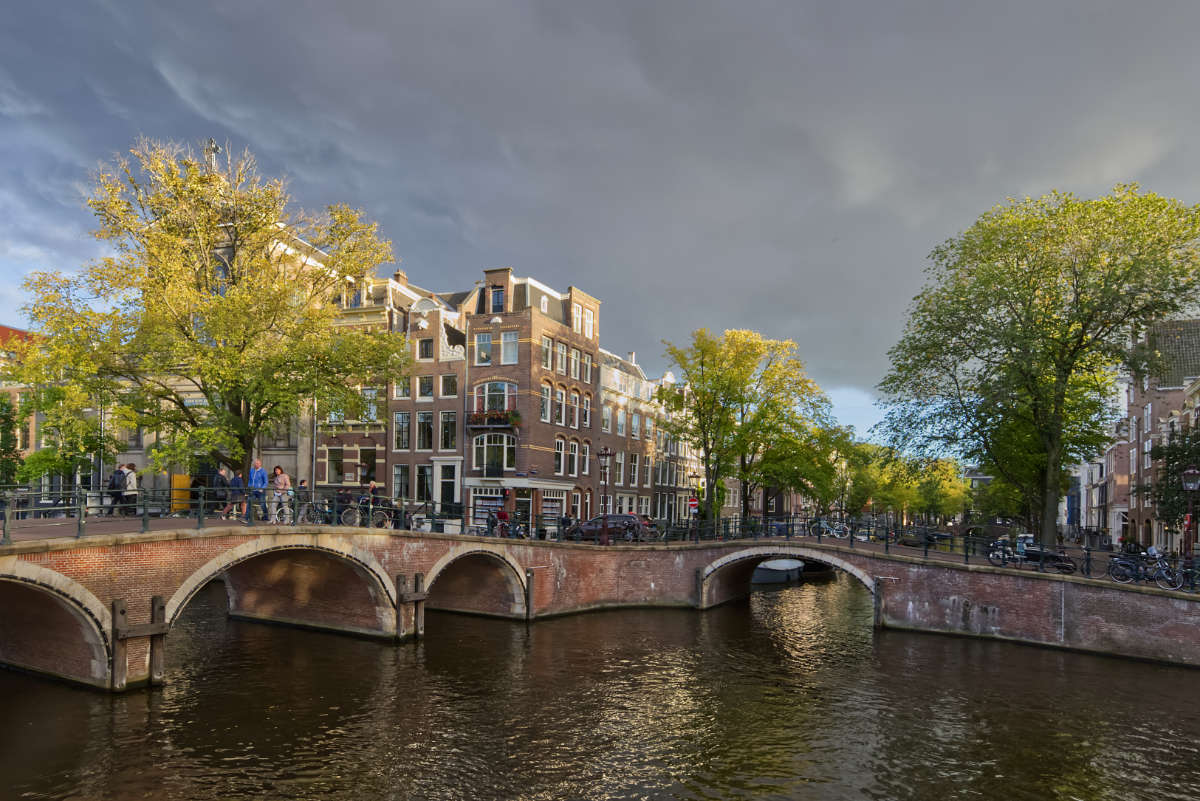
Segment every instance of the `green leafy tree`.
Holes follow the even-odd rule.
[[[1176,314],[1193,302],[1200,287],[1200,209],[1126,185],[1101,198],[1086,201],[1064,193],[1011,202],[985,213],[971,228],[932,251],[927,285],[914,300],[903,336],[890,352],[891,369],[880,385],[887,410],[883,426],[896,445],[937,456],[953,453],[969,461],[989,463],[1025,495],[1043,542],[1054,542],[1063,465],[1092,455],[1104,441],[1113,412],[1108,403],[1118,366],[1138,367],[1149,355],[1128,350],[1129,334],[1140,325]]]
[[[72,479],[77,473],[91,473],[94,458],[98,455],[104,460],[112,460],[120,449],[120,442],[101,431],[98,417],[90,407],[88,395],[78,386],[71,383],[52,386],[36,386],[26,394],[26,403],[21,410],[24,415],[37,408],[41,414],[38,425],[43,447],[30,454],[16,470],[16,479],[22,483],[29,483],[48,475],[57,475]]]
[[[17,471],[22,462],[18,448],[17,428],[18,422],[17,409],[9,395],[0,393],[0,485],[6,485],[13,484],[17,478]]]
[[[748,516],[750,499],[771,475],[778,475],[776,451],[783,433],[793,434],[793,444],[802,439],[805,431],[823,419],[829,404],[815,383],[805,375],[803,365],[795,355],[796,343],[766,339],[756,332],[731,329],[718,338],[705,329],[696,330],[686,348],[666,343],[668,359],[679,372],[680,383],[660,389],[658,397],[671,414],[664,425],[667,431],[700,452],[706,486],[716,486],[728,478],[737,478],[742,484],[742,514]],[[715,519],[714,494],[710,493],[703,500],[705,519]]]
[[[390,243],[378,239],[375,225],[347,206],[333,205],[317,216],[293,210],[283,181],[259,177],[251,155],[205,163],[180,146],[140,141],[125,158],[98,173],[88,204],[99,222],[95,235],[113,253],[72,275],[55,272],[35,273],[25,282],[32,299],[26,308],[35,338],[22,349],[12,376],[26,386],[69,386],[110,409],[122,426],[139,426],[159,434],[150,461],[158,469],[204,457],[247,471],[258,435],[294,418],[311,399],[323,410],[356,414],[362,402],[357,386],[381,384],[407,370],[407,350],[402,334],[337,325],[338,307],[344,294],[364,291],[378,264],[392,261]]]
[[[1167,525],[1180,528],[1188,509],[1188,493],[1183,489],[1182,480],[1183,472],[1192,466],[1200,469],[1200,427],[1192,427],[1176,434],[1163,443],[1152,447],[1151,455],[1154,460],[1161,460],[1161,466],[1153,484],[1135,487],[1135,496],[1140,498],[1149,494],[1156,506],[1156,517]]]

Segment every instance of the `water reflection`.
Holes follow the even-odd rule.
[[[365,640],[225,620],[221,585],[209,586],[192,604],[169,639],[167,687],[111,697],[0,671],[0,700],[8,714],[0,738],[0,770],[13,797],[102,799],[351,798],[689,798],[924,799],[939,798],[1192,798],[1200,783],[1199,720],[1190,699],[1200,681],[1195,671],[971,640],[871,630],[871,597],[852,581],[755,594],[750,601],[700,613],[684,610],[640,610],[573,616],[532,625],[431,613],[422,643],[396,647]]]

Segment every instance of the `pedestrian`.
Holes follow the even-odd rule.
[[[259,519],[267,519],[268,513],[265,497],[265,493],[268,481],[266,472],[262,465],[261,459],[255,459],[248,478],[248,486],[250,490],[251,505],[258,504],[261,514]]]
[[[107,488],[110,499],[110,506],[108,515],[113,516],[120,513],[122,497],[125,487],[126,479],[124,466],[118,464],[115,468],[108,481]]]
[[[506,510],[502,507],[497,511],[496,515],[498,523],[499,535],[501,537],[507,537],[509,533],[509,516]]]
[[[136,471],[136,465],[133,463],[129,463],[124,466],[125,476],[124,488],[122,493],[125,503],[125,508],[123,513],[126,515],[136,515],[137,509],[138,485],[138,477]]]
[[[558,539],[564,539],[572,524],[572,520],[569,513],[564,513],[559,522],[559,534]]]
[[[273,470],[273,474],[271,482],[272,494],[272,504],[270,512],[270,522],[277,524],[281,522],[280,518],[290,512],[289,501],[289,494],[291,487],[290,479],[281,466],[276,465]]]
[[[230,487],[231,481],[227,467],[222,464],[214,476],[213,481],[213,493],[214,509],[219,517],[226,520],[233,505],[230,501]]]
[[[227,508],[226,517],[230,515],[229,510],[232,510],[232,516],[244,516],[246,509],[244,500],[245,498],[245,484],[241,470],[235,472],[234,476],[229,480],[230,490],[230,502]]]
[[[498,524],[498,519],[494,510],[489,509],[487,513],[486,525],[487,529],[487,536],[494,536],[496,528]]]

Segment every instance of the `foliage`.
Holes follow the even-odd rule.
[[[391,261],[391,248],[355,210],[336,204],[317,217],[292,210],[283,181],[261,178],[249,153],[212,168],[178,146],[142,141],[125,158],[98,173],[88,204],[100,224],[94,234],[113,254],[87,266],[78,274],[34,273],[25,283],[33,298],[26,308],[36,338],[24,348],[12,378],[28,386],[67,386],[105,404],[126,424],[158,433],[152,463],[158,469],[203,457],[246,470],[258,435],[292,419],[311,398],[321,410],[355,414],[362,406],[358,385],[382,383],[407,369],[403,336],[383,331],[356,330],[334,324],[342,292],[360,292],[379,263]]]
[[[664,429],[700,453],[706,486],[722,485],[725,478],[737,478],[742,484],[742,514],[747,517],[750,498],[763,484],[787,474],[800,481],[795,468],[813,455],[809,449],[816,441],[813,430],[827,418],[828,402],[815,383],[805,375],[803,364],[795,355],[795,342],[766,339],[754,331],[728,330],[718,338],[705,329],[697,329],[686,348],[666,343],[668,360],[679,370],[680,384],[660,388],[658,397],[669,413]],[[715,519],[714,492],[703,498],[704,519]],[[800,460],[789,467],[783,463],[788,455]]]
[[[6,394],[0,394],[0,485],[10,485],[16,481],[17,471],[22,462],[18,448],[17,428],[18,424],[17,411],[10,396]]]
[[[97,453],[104,460],[112,460],[121,447],[117,440],[101,431],[98,416],[92,412],[87,396],[77,385],[65,384],[57,386],[34,386],[28,392],[20,414],[28,416],[34,408],[43,411],[38,424],[42,448],[29,455],[15,472],[19,483],[29,483],[48,475],[72,477],[77,473],[90,473]]]
[[[1177,433],[1163,443],[1152,447],[1151,456],[1153,460],[1162,460],[1161,468],[1153,485],[1136,487],[1135,497],[1143,497],[1149,492],[1156,507],[1156,517],[1169,526],[1180,527],[1188,510],[1188,493],[1182,489],[1182,473],[1190,467],[1200,468],[1200,427],[1194,426]]]
[[[1145,368],[1147,354],[1128,350],[1129,334],[1138,326],[1179,312],[1193,302],[1200,287],[1200,209],[1126,185],[1094,201],[1058,193],[999,206],[984,214],[969,229],[932,251],[927,285],[914,300],[902,339],[890,350],[891,369],[880,385],[887,411],[882,426],[896,446],[936,456],[951,454],[990,466],[1026,497],[1044,541],[1052,542],[1062,484],[1062,465],[1089,457],[1103,445],[1113,412],[1108,403],[1118,367]]]

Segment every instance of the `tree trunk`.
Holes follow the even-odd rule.
[[[1054,546],[1057,542],[1057,525],[1061,463],[1061,437],[1055,437],[1047,451],[1042,486],[1042,501],[1039,540],[1044,546]]]

